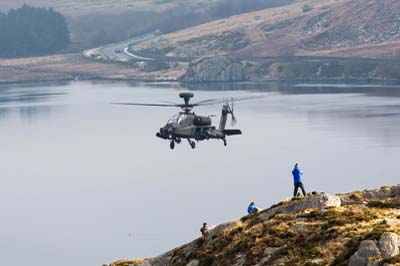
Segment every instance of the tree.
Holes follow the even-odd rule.
[[[34,56],[54,53],[62,49],[67,48],[70,42],[69,32],[65,17],[52,9],[38,8],[25,5],[18,9],[12,9],[6,14],[0,13],[0,57],[15,57]]]

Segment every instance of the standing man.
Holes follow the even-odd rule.
[[[298,192],[298,188],[300,187],[302,191],[304,197],[306,194],[303,183],[302,182],[302,177],[303,173],[298,167],[298,163],[296,163],[292,172],[293,177],[294,181],[294,192],[293,197],[296,197]]]

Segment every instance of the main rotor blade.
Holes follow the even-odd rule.
[[[139,106],[143,106],[160,107],[180,107],[180,105],[178,104],[155,104],[139,103],[112,103],[110,104],[123,105],[128,105]]]
[[[266,97],[264,96],[266,95],[257,95],[253,96],[250,96],[236,97],[213,99],[209,99],[193,103],[193,106],[197,106],[212,105],[221,103],[225,103],[229,101],[241,101],[257,99]]]

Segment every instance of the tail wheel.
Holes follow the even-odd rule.
[[[170,143],[170,148],[173,149],[174,149],[175,145],[174,141],[172,140]]]
[[[195,142],[191,142],[190,145],[192,149],[195,149],[196,143]]]
[[[226,139],[223,139],[224,146],[227,146],[227,142]]]

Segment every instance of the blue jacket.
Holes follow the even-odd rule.
[[[257,207],[253,204],[250,204],[247,209],[247,210],[249,214]]]
[[[302,176],[303,174],[301,170],[297,167],[295,167],[292,172],[293,177],[294,181],[295,184],[302,183]]]

